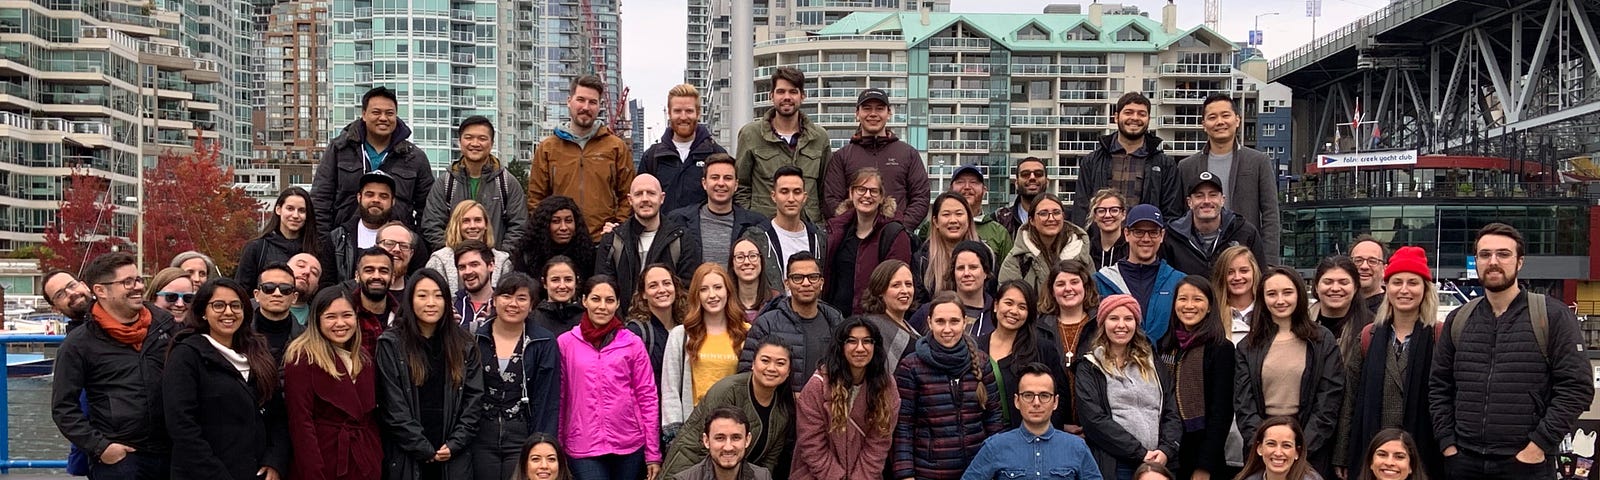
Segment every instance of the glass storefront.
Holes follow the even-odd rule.
[[[1312,269],[1323,256],[1346,252],[1352,239],[1360,234],[1369,234],[1388,245],[1391,250],[1406,245],[1422,246],[1441,265],[1464,265],[1475,231],[1489,223],[1502,221],[1516,228],[1525,236],[1530,256],[1588,256],[1588,218],[1586,205],[1568,200],[1552,206],[1547,199],[1543,205],[1429,205],[1414,201],[1407,205],[1382,205],[1303,207],[1285,206],[1282,211],[1283,262],[1296,268]]]

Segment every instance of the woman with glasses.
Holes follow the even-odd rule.
[[[761,252],[761,245],[756,239],[765,234],[756,231],[751,231],[739,237],[730,248],[730,272],[735,279],[731,286],[734,293],[734,300],[744,313],[746,323],[752,323],[765,305],[780,294],[778,290],[781,286],[769,284],[771,278],[776,278],[776,273],[769,273],[769,269],[776,270],[776,266],[766,264],[766,259]]]
[[[1177,409],[1174,380],[1162,359],[1154,353],[1152,344],[1141,327],[1143,313],[1138,301],[1128,294],[1110,295],[1102,300],[1097,314],[1100,330],[1092,345],[1093,350],[1083,361],[1076,364],[1075,384],[1079,414],[1082,421],[1085,437],[1105,479],[1131,480],[1133,472],[1143,463],[1169,464],[1176,458],[1183,428]]]
[[[911,263],[916,279],[916,301],[923,304],[937,291],[953,290],[954,286],[947,282],[945,272],[949,270],[952,254],[956,245],[963,241],[979,241],[976,225],[973,220],[974,214],[963,196],[955,192],[945,192],[933,200],[931,207],[933,218],[930,224],[927,242],[918,251]]]
[[[473,478],[473,464],[467,448],[473,440],[481,413],[482,382],[479,357],[472,335],[453,323],[452,304],[447,298],[444,277],[434,269],[423,269],[408,283],[397,321],[378,338],[376,366],[380,377],[380,412],[386,440],[385,475],[390,480],[464,480]]]
[[[302,187],[289,187],[280,192],[273,206],[272,214],[268,217],[259,237],[248,242],[238,256],[238,265],[233,278],[252,291],[264,266],[278,263],[288,263],[293,256],[300,253],[309,253],[316,256],[324,263],[331,263],[333,256],[331,245],[321,236],[310,208],[310,194]]]
[[[875,325],[865,317],[852,317],[833,331],[833,339],[818,368],[797,398],[797,436],[790,480],[879,479],[883,476],[897,421],[900,398],[892,373],[886,369],[888,355],[883,348],[884,339]]]
[[[1216,307],[1217,303],[1208,280],[1201,275],[1189,275],[1182,279],[1177,289],[1169,329],[1158,347],[1161,359],[1170,369],[1178,415],[1183,427],[1178,453],[1175,459],[1178,478],[1191,478],[1201,480],[1228,478],[1225,449],[1233,417],[1233,380],[1235,376],[1235,347],[1228,337]]]
[[[1279,266],[1266,271],[1258,288],[1249,332],[1238,345],[1236,353],[1235,400],[1236,420],[1242,438],[1255,438],[1264,418],[1279,416],[1290,417],[1305,425],[1301,451],[1324,477],[1332,477],[1333,444],[1337,433],[1337,417],[1345,390],[1345,370],[1333,334],[1310,317],[1303,281],[1295,269]]]
[[[493,249],[493,259],[482,259],[493,266],[489,285],[496,285],[503,274],[511,270],[511,255],[497,245],[497,235],[488,219],[487,209],[476,200],[466,199],[456,204],[447,222],[445,232],[445,245],[432,253],[426,264],[426,268],[431,268],[441,273],[448,283],[447,296],[451,297],[462,288],[454,250],[463,242],[470,240],[481,241]]]
[[[561,410],[559,353],[553,334],[528,319],[534,303],[536,284],[532,278],[520,272],[507,273],[495,287],[495,316],[476,331],[477,362],[482,370],[483,393],[476,437],[471,443],[474,478],[507,478],[519,462],[520,447],[534,433],[557,434]]]
[[[578,293],[578,267],[572,259],[558,255],[548,259],[540,269],[540,283],[544,289],[542,298],[533,314],[532,322],[554,335],[558,335],[576,327],[583,310]]]
[[[193,282],[188,273],[179,268],[169,267],[160,271],[147,282],[145,292],[145,300],[172,314],[173,318],[183,322],[189,322],[188,314],[195,299],[195,295],[200,284]]]
[[[1034,293],[1030,285],[1019,280],[1011,280],[1000,284],[995,304],[996,328],[990,334],[977,338],[977,344],[995,363],[993,370],[998,376],[997,384],[1002,398],[1007,398],[1009,394],[1017,392],[1020,372],[1025,366],[1036,362],[1049,366],[1056,385],[1063,391],[1071,387],[1065,383],[1068,376],[1062,371],[1063,362],[1058,347],[1051,339],[1043,337],[1036,326],[1038,315]],[[1001,401],[1002,415],[1008,429],[1021,425],[1021,415],[1011,402]]]
[[[363,340],[349,292],[341,287],[321,291],[311,304],[311,320],[315,325],[293,341],[287,348],[284,385],[289,428],[293,449],[293,479],[368,480],[380,478],[383,455],[376,409],[376,375],[372,359],[361,346]]]
[[[1081,228],[1066,220],[1064,203],[1053,195],[1046,193],[1037,197],[1027,223],[1018,230],[1011,251],[1002,263],[998,277],[999,281],[1020,280],[1033,287],[1034,291],[1043,291],[1051,265],[1060,261],[1073,259],[1088,263],[1093,261],[1087,233]]]
[[[851,178],[849,196],[839,207],[835,217],[829,220],[828,230],[827,253],[822,257],[828,259],[826,271],[830,277],[826,283],[823,301],[845,314],[858,314],[862,311],[858,303],[860,293],[868,283],[872,271],[880,262],[890,259],[911,263],[911,243],[909,234],[902,225],[894,221],[897,206],[895,199],[883,196],[882,181],[878,169],[867,167],[856,171]]]
[[[186,329],[175,336],[169,351],[161,385],[163,413],[168,433],[182,444],[182,451],[172,456],[170,478],[205,480],[258,478],[276,480],[287,474],[290,461],[288,434],[283,419],[283,400],[279,391],[278,366],[262,337],[254,333],[246,288],[229,278],[218,278],[202,286],[196,297],[201,306],[191,310]]]
[[[719,263],[707,262],[698,267],[687,289],[689,307],[682,324],[674,327],[668,335],[662,367],[662,381],[659,385],[661,400],[663,441],[670,443],[685,420],[716,382],[736,372],[739,352],[742,348],[749,327],[739,306],[732,302],[729,276]]]
[[[1129,245],[1123,235],[1123,229],[1128,207],[1126,198],[1116,188],[1106,188],[1097,191],[1090,201],[1090,219],[1094,227],[1089,234],[1090,241],[1089,250],[1093,259],[1092,267],[1097,270],[1127,258]]]
[[[891,259],[879,264],[874,270],[867,285],[867,294],[860,300],[867,319],[873,323],[884,340],[877,348],[884,351],[887,370],[891,372],[898,366],[899,360],[912,351],[921,334],[909,325],[907,318],[914,301],[917,286],[911,268],[903,262]]]

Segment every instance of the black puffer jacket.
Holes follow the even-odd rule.
[[[1086,440],[1104,478],[1114,478],[1118,464],[1140,464],[1147,451],[1139,440],[1114,419],[1107,386],[1107,375],[1100,365],[1102,360],[1090,354],[1075,365],[1075,381],[1076,399]],[[1162,400],[1156,449],[1164,453],[1168,460],[1167,466],[1176,470],[1179,444],[1184,431],[1175,398],[1175,383],[1170,368],[1159,358],[1153,358]]]
[[[1503,456],[1514,455],[1531,441],[1547,452],[1555,452],[1566,435],[1574,431],[1578,417],[1590,406],[1593,397],[1583,339],[1576,316],[1557,299],[1546,297],[1548,317],[1548,363],[1537,344],[1528,309],[1528,296],[1526,292],[1514,298],[1504,314],[1496,319],[1487,301],[1476,309],[1458,339],[1453,338],[1453,327],[1447,322],[1436,347],[1429,396],[1434,429],[1440,448],[1452,446],[1480,455]],[[1449,322],[1460,321],[1453,312]]]
[[[635,217],[631,218],[603,236],[597,245],[594,273],[612,276],[617,280],[619,305],[617,312],[629,312],[629,304],[645,266],[656,263],[664,263],[671,266],[674,274],[686,285],[701,262],[699,238],[684,226],[663,217],[643,263],[640,264],[639,237],[644,231],[644,226]],[[620,252],[615,251],[620,245]]]
[[[817,368],[819,359],[827,352],[807,352],[801,317],[792,309],[789,297],[785,296],[774,299],[750,326],[739,360],[738,372],[750,371],[754,356],[763,339],[770,335],[777,336],[780,342],[791,347],[790,374],[791,389],[796,392],[801,391],[811,376],[799,372],[813,372]],[[825,321],[829,332],[844,322],[844,316],[831,306],[818,301],[818,318],[812,321]]]
[[[313,209],[317,225],[325,234],[357,217],[360,177],[372,170],[364,152],[366,129],[363,121],[358,119],[345,127],[342,134],[329,142],[327,150],[315,171],[312,192]],[[434,183],[434,175],[425,152],[409,141],[412,131],[404,122],[396,119],[396,126],[386,150],[390,153],[377,168],[392,176],[396,183],[393,199],[394,219],[405,223],[416,232],[424,205]]]

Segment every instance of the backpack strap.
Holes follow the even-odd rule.
[[[877,261],[881,263],[886,259],[892,247],[892,244],[899,234],[903,232],[903,225],[896,221],[889,221],[880,232],[878,247],[878,256]]]
[[[617,268],[620,264],[620,260],[623,247],[623,243],[619,235],[613,230],[612,237],[610,257],[612,262],[613,268]]]
[[[1360,345],[1363,356],[1369,351],[1372,338],[1372,332],[1374,324],[1368,324],[1360,331]]]
[[[1009,411],[1005,406],[1005,401],[1008,396],[1005,387],[997,362],[991,356],[988,362],[991,368],[991,371],[994,376],[994,382],[997,387],[1000,397],[1002,420],[1004,423],[1009,424]],[[980,383],[979,388],[984,388]]]
[[[1468,302],[1463,306],[1457,309],[1448,319],[1449,325],[1452,335],[1452,342],[1455,347],[1459,348],[1459,340],[1467,322],[1471,318],[1473,313],[1483,302],[1485,297],[1479,297]]]
[[[1545,295],[1529,292],[1527,296],[1529,307],[1530,319],[1537,346],[1547,365],[1549,364],[1548,332],[1549,328],[1549,315]]]
[[[684,237],[681,230],[679,233],[672,241],[669,245],[669,260],[674,270],[678,266],[681,254],[681,247]]]
[[[500,192],[502,206],[509,200],[509,193],[507,184],[505,178],[510,175],[509,171],[502,171],[500,175],[497,178],[497,182]]]
[[[453,199],[453,193],[455,184],[454,182],[453,175],[449,175],[445,175],[446,179],[445,201],[452,204],[455,203]]]

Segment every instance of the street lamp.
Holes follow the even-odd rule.
[[[1259,24],[1259,18],[1266,16],[1274,16],[1279,15],[1279,12],[1270,12],[1266,13],[1255,15],[1254,20],[1254,27],[1253,32],[1257,32],[1258,35],[1260,31]],[[1256,46],[1259,47],[1261,43],[1264,43],[1264,35],[1262,35],[1263,39],[1261,42],[1258,42]]]

